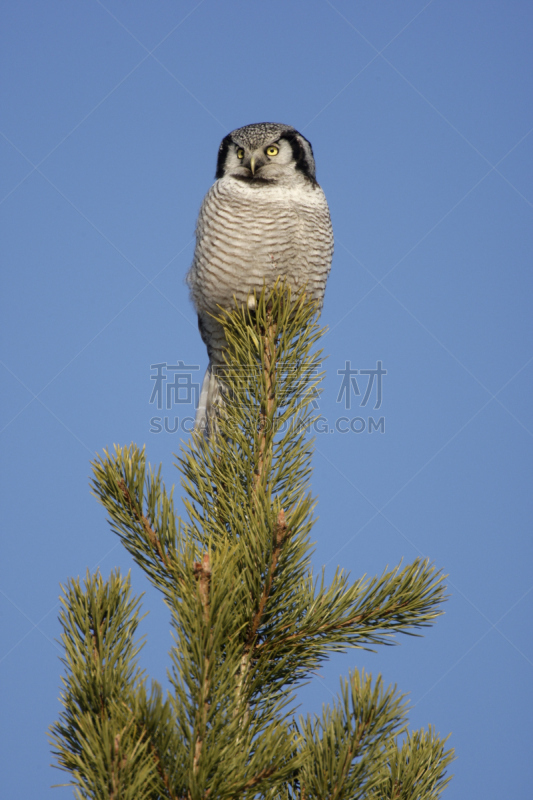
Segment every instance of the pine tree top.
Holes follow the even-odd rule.
[[[53,730],[59,765],[72,773],[81,797],[266,798],[437,797],[447,781],[444,771],[452,756],[432,730],[396,739],[407,731],[405,697],[356,670],[342,686],[339,700],[319,718],[294,719],[294,688],[310,678],[332,652],[392,643],[395,632],[415,633],[442,613],[443,576],[423,560],[354,581],[338,569],[329,585],[312,571],[310,539],[315,501],[310,495],[312,402],[320,374],[323,353],[315,349],[321,334],[315,305],[279,286],[257,297],[254,311],[242,307],[221,316],[228,346],[223,370],[224,400],[215,428],[208,437],[197,432],[176,459],[182,476],[186,519],[179,519],[158,471],[147,465],[145,451],[131,444],[95,460],[93,486],[123,544],[162,594],[170,611],[175,642],[171,649],[170,692],[165,700],[157,684],[148,693],[147,680],[136,665],[138,646],[134,644],[138,601],[130,599],[129,582],[115,575],[105,584],[98,575],[67,585],[62,618],[67,666],[62,717]]]

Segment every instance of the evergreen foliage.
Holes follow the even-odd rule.
[[[448,781],[445,771],[454,754],[432,730],[407,733],[406,698],[356,669],[342,685],[338,700],[319,717],[294,718],[294,688],[310,678],[331,652],[392,643],[395,632],[414,633],[438,617],[444,596],[443,577],[435,568],[422,560],[353,582],[339,569],[329,584],[313,574],[310,557],[314,502],[308,486],[312,443],[308,435],[322,355],[314,348],[320,336],[315,305],[281,287],[257,297],[255,311],[239,308],[222,316],[228,344],[224,403],[212,435],[195,434],[177,458],[185,494],[186,520],[176,517],[172,496],[137,446],[119,447],[95,460],[93,487],[123,545],[163,595],[171,615],[175,643],[170,652],[168,696],[138,668],[137,657],[143,642],[135,640],[141,598],[132,598],[130,580],[114,572],[107,582],[98,574],[70,581],[64,590],[61,617],[66,669],[60,719],[51,728],[58,767],[70,773],[78,798],[154,800],[225,800],[229,798],[415,800],[437,799]]]

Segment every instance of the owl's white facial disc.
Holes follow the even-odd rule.
[[[259,147],[252,148],[248,145],[241,146],[238,142],[232,143],[228,149],[224,173],[250,180],[275,180],[294,173],[296,167],[291,146],[287,140],[280,139],[269,142]]]

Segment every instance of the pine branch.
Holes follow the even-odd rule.
[[[136,506],[124,480],[119,478],[117,485],[122,492],[126,505],[129,509],[132,516],[135,520],[141,523],[149,541],[154,549],[156,550],[160,560],[167,570],[170,568],[168,556],[164,552],[158,537],[147,518]]]
[[[276,369],[278,362],[276,343],[277,333],[277,326],[273,319],[271,304],[266,305],[266,326],[260,326],[260,352],[264,386],[264,396],[259,413],[259,445],[257,453],[257,463],[255,471],[255,490],[264,481],[264,477],[269,475],[269,468],[272,458],[272,425],[276,404]]]
[[[201,690],[201,694],[200,703],[198,708],[199,716],[197,723],[198,732],[196,738],[193,765],[193,769],[195,776],[198,772],[200,758],[205,736],[210,699],[209,664],[209,655],[206,654],[203,675],[203,684]],[[201,562],[194,563],[194,575],[198,582],[200,601],[202,606],[205,625],[209,627],[210,619],[210,585],[212,573],[210,566],[209,554],[205,553]]]
[[[332,708],[325,709],[322,717],[309,718],[301,723],[304,764],[299,775],[299,783],[305,787],[305,797],[323,800],[336,800],[340,798],[362,798],[371,789],[382,781],[380,767],[383,762],[382,751],[392,736],[398,735],[405,727],[406,706],[404,697],[396,693],[395,688],[384,689],[380,678],[372,685],[371,677],[356,671],[350,675],[350,680],[341,682],[341,696]]]
[[[181,538],[177,529],[172,494],[168,495],[161,479],[161,466],[156,473],[146,464],[145,451],[132,444],[128,447],[116,447],[113,456],[105,449],[104,454],[93,462],[93,479],[92,483],[94,494],[107,510],[111,527],[119,536],[124,545],[157,588],[164,592],[168,599],[172,598],[176,576],[175,564],[180,552]]]
[[[259,626],[262,621],[265,609],[271,590],[274,577],[284,542],[289,532],[286,523],[285,513],[282,508],[278,514],[274,534],[273,549],[271,559],[259,604],[259,608],[253,619],[248,636],[246,644],[247,648],[250,648],[255,639]]]
[[[391,644],[390,636],[395,632],[418,634],[408,628],[417,628],[426,626],[442,612],[439,607],[445,597],[442,582],[444,578],[426,562],[417,560],[402,570],[398,567],[368,582],[363,578],[350,587],[347,583],[347,575],[336,573],[332,585],[326,588],[322,584],[317,594],[308,581],[306,595],[301,597],[301,618],[299,623],[288,625],[282,620],[270,626],[258,648],[270,653],[274,648],[280,652],[295,651],[302,647],[310,654],[315,652],[320,658],[324,650],[343,650],[347,646],[366,647],[378,644]]]
[[[71,580],[64,591],[60,619],[63,629],[62,639],[65,647],[65,664],[67,669],[62,697],[64,710],[50,732],[59,768],[72,774],[78,797],[114,800],[119,797],[129,799],[150,798],[156,782],[148,737],[134,714],[135,696],[143,685],[144,677],[137,665],[136,658],[143,642],[135,643],[134,637],[139,621],[138,608],[140,599],[131,597],[129,577],[124,580],[115,572],[105,584],[99,574],[93,577],[88,574],[83,588],[78,580]]]
[[[446,774],[447,768],[454,759],[454,749],[445,750],[448,737],[441,739],[429,725],[428,731],[419,731],[408,734],[403,743],[391,742],[384,754],[384,764],[382,768],[382,781],[378,789],[371,790],[370,797],[382,800],[438,800],[452,776]]]
[[[446,739],[441,739],[432,729],[410,733],[398,745],[398,737],[405,733],[407,707],[403,697],[397,694],[395,687],[384,690],[381,679],[373,687],[371,677],[354,672],[349,681],[341,684],[341,697],[332,710],[326,709],[321,717],[309,718],[302,724],[304,764],[298,776],[301,800],[336,800],[342,798],[388,800],[437,800],[452,777],[445,772],[454,757],[453,750],[445,750]]]

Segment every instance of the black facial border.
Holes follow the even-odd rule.
[[[224,167],[227,155],[229,148],[232,143],[232,135],[228,134],[222,141],[220,145],[219,150],[217,161],[217,165],[215,178],[220,179],[224,174]]]
[[[285,139],[290,144],[292,151],[296,167],[301,172],[314,184],[316,183],[313,167],[309,162],[305,149],[301,141],[302,138],[308,145],[312,155],[312,145],[303,135],[296,131],[289,131],[281,135],[278,141]]]

